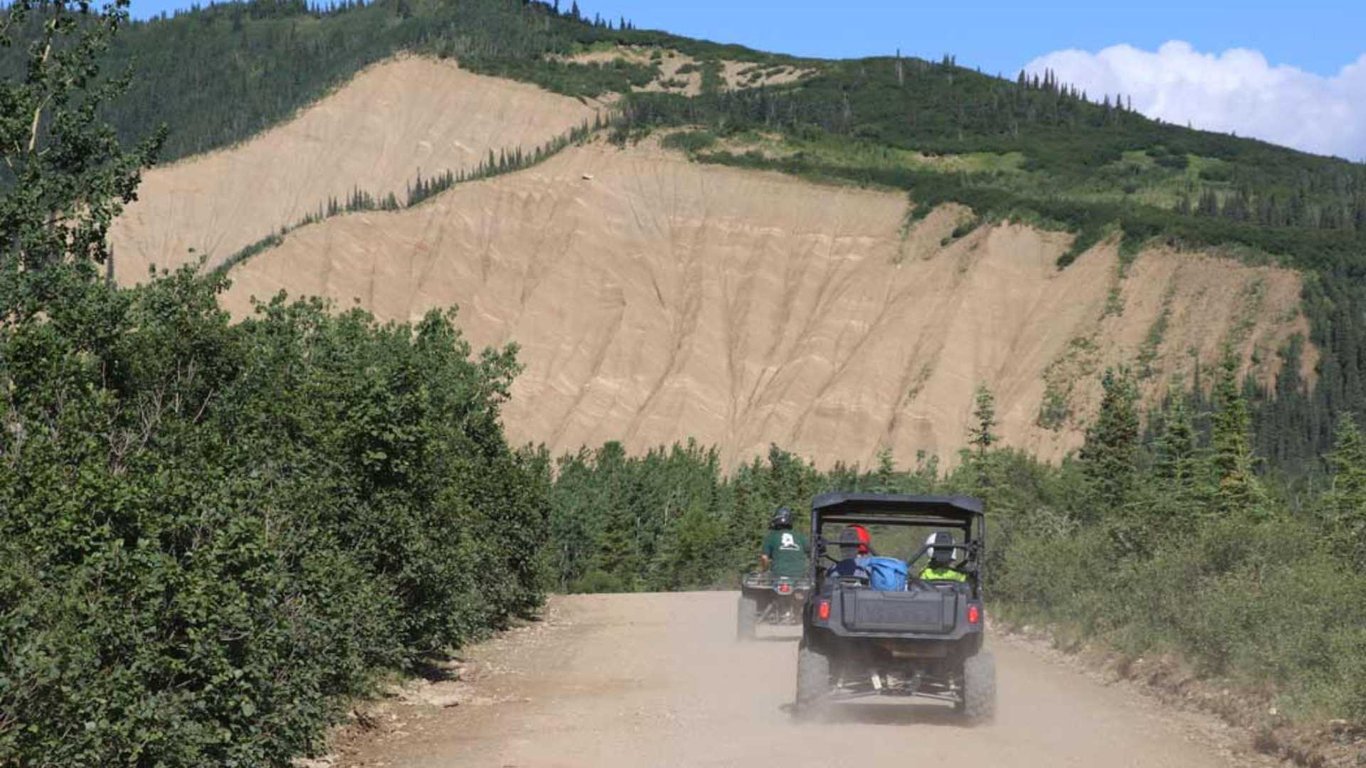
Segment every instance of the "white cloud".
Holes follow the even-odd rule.
[[[1061,82],[1076,85],[1097,101],[1105,94],[1125,93],[1138,112],[1172,123],[1254,137],[1320,154],[1332,154],[1356,160],[1366,158],[1366,54],[1329,78],[1288,66],[1271,66],[1259,51],[1233,48],[1220,54],[1199,53],[1188,43],[1172,40],[1153,52],[1121,44],[1094,53],[1078,50],[1057,51],[1035,59],[1025,67],[1031,74],[1053,69]]]

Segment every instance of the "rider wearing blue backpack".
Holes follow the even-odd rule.
[[[869,585],[871,589],[881,591],[903,591],[907,588],[908,576],[908,564],[900,559],[889,557],[871,557],[866,560],[865,566],[869,573]]]
[[[882,591],[900,591],[906,588],[908,573],[907,563],[896,558],[877,556],[871,545],[871,538],[867,529],[861,525],[854,524],[848,526],[840,533],[839,546],[842,559],[830,568],[830,575],[866,579],[871,589]]]

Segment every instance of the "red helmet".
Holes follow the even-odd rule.
[[[855,524],[846,527],[840,534],[840,542],[841,548],[857,545],[857,555],[866,555],[870,553],[870,543],[871,539],[869,531],[861,525]]]

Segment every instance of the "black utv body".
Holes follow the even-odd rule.
[[[995,708],[995,673],[993,657],[984,649],[983,569],[985,541],[985,519],[981,502],[974,498],[841,493],[821,495],[812,502],[812,592],[803,609],[803,634],[799,648],[796,710],[799,715],[812,715],[834,700],[865,696],[916,696],[949,702],[971,722],[992,718]],[[830,553],[848,553],[830,533],[854,525],[877,529],[904,557],[909,577],[901,590],[875,589],[869,578],[830,567],[839,560]],[[925,530],[955,533],[952,568],[964,578],[960,581],[928,581],[917,578],[918,564],[926,564],[931,546],[922,544]]]

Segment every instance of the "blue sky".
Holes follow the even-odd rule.
[[[631,19],[638,26],[781,52],[832,58],[903,53],[934,59],[951,52],[960,64],[1011,77],[1022,68],[1050,67],[1089,92],[1125,92],[1140,111],[1170,121],[1257,137],[1313,151],[1358,159],[1366,158],[1366,3],[1362,0],[1246,0],[1239,2],[1198,0],[847,0],[582,0],[586,12]],[[134,16],[143,17],[189,5],[175,0],[132,0]]]

